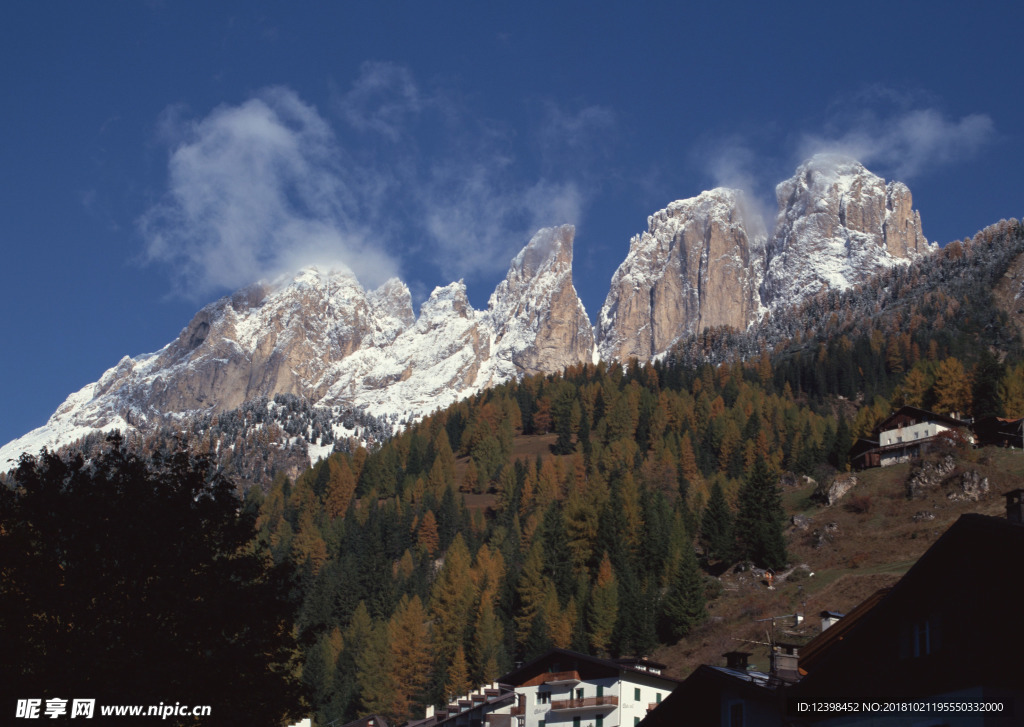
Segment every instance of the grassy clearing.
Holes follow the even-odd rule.
[[[812,484],[784,490],[783,501],[788,517],[799,513],[811,520],[807,530],[788,529],[788,546],[792,564],[804,564],[772,590],[748,573],[728,572],[721,577],[722,595],[710,604],[708,622],[683,642],[659,649],[653,657],[669,665],[673,675],[683,677],[700,664],[723,664],[722,653],[739,649],[755,653],[751,660],[758,668],[768,669],[768,642],[773,639],[798,643],[806,642],[820,631],[819,612],[826,610],[847,612],[880,588],[893,586],[957,518],[970,511],[1002,518],[1004,511],[1002,493],[1024,485],[1024,452],[1017,450],[987,449],[964,453],[945,485],[916,500],[907,499],[906,482],[916,464],[903,464],[859,472],[857,485],[831,509],[811,502]],[[978,502],[950,501],[948,494],[964,472],[973,470],[989,479],[989,494]],[[804,623],[796,627],[791,620],[760,621],[767,618],[786,616],[797,611],[805,613]],[[829,538],[820,537],[825,530],[835,534]],[[921,519],[922,512],[930,513],[932,519]]]

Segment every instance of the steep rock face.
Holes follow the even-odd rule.
[[[573,227],[541,230],[512,262],[508,275],[491,297],[488,311],[473,310],[462,281],[436,288],[414,317],[409,289],[396,278],[367,293],[348,269],[324,271],[308,267],[289,279],[254,285],[202,308],[175,340],[156,353],[122,360],[94,383],[71,395],[45,425],[0,449],[0,463],[45,446],[59,447],[91,432],[146,427],[183,415],[230,410],[256,398],[292,393],[317,406],[343,405],[396,421],[419,416],[512,377],[542,371],[557,371],[569,364],[590,359],[593,346],[588,319],[571,281]]]
[[[386,345],[412,320],[410,291],[395,279],[368,295],[348,269],[325,271],[308,267],[292,278],[253,286],[203,308],[173,342],[153,356],[143,357],[104,376],[95,395],[100,396],[128,387],[121,397],[138,413],[166,414],[208,409],[229,410],[254,397],[293,394],[315,399],[327,392],[323,377],[331,366],[362,347]]]
[[[715,326],[727,325],[743,329],[756,319],[760,308],[759,291],[767,236],[759,216],[749,213],[741,191],[719,188],[690,199],[678,201],[649,217],[647,231],[631,239],[628,256],[613,276],[610,290],[597,322],[598,350],[602,358],[622,360],[633,356],[645,360],[667,351],[681,336]]]
[[[488,317],[496,338],[496,357],[508,373],[518,375],[558,371],[569,365],[590,359],[593,348],[593,333],[589,319],[572,283],[572,255],[575,230],[571,225],[539,230],[527,245],[513,260],[506,278],[499,284],[490,298]]]
[[[847,289],[885,268],[911,260],[933,249],[923,235],[919,213],[912,209],[912,199],[909,189],[899,181],[887,183],[852,159],[835,155],[817,155],[800,166],[793,177],[775,187],[779,209],[774,233],[768,245],[765,278],[761,288],[762,302],[770,308],[791,303],[827,289]]]

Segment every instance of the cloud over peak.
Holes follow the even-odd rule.
[[[436,89],[423,91],[407,68],[391,63],[365,63],[347,91],[333,93],[332,116],[326,118],[287,87],[268,88],[238,105],[220,105],[203,118],[184,121],[179,108],[166,111],[161,134],[169,148],[167,188],[161,199],[138,220],[148,261],[168,266],[178,293],[197,300],[312,264],[349,266],[366,286],[373,288],[405,267],[416,275],[431,266],[447,279],[498,274],[539,227],[579,222],[586,204],[585,173],[572,164],[551,162],[598,137],[613,121],[609,111],[591,106],[570,114],[549,103],[538,129],[508,130],[502,122],[478,117],[460,101]],[[537,156],[530,158],[511,142],[524,131],[538,135]],[[431,288],[437,280],[412,280],[412,286]]]
[[[370,284],[395,273],[398,263],[377,246],[368,223],[376,189],[346,171],[344,155],[324,118],[287,88],[270,88],[238,106],[218,106],[205,119],[168,125],[172,135],[166,194],[139,219],[147,260],[169,264],[177,292],[196,299],[286,272],[296,265],[345,263]]]
[[[857,159],[866,165],[884,168],[897,178],[907,180],[934,168],[971,158],[996,137],[993,120],[987,114],[970,114],[958,119],[951,119],[936,108],[903,108],[890,114],[869,109],[835,118],[828,124],[824,133],[804,134],[799,142],[799,152],[803,158],[825,152],[841,153]]]

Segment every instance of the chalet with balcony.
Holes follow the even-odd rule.
[[[942,433],[970,426],[970,421],[959,418],[956,414],[948,416],[911,406],[903,406],[876,426],[870,439],[865,438],[857,440],[850,451],[850,461],[856,469],[879,466],[885,466],[909,461],[925,453],[936,444],[937,438]]]
[[[517,721],[511,727],[634,727],[675,689],[679,682],[663,674],[664,665],[644,659],[603,659],[563,649],[553,649],[541,657],[503,676],[499,681],[515,686],[516,704],[511,712]]]

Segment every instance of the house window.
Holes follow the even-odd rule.
[[[635,727],[639,724],[640,720],[640,717],[636,716],[634,716],[634,719],[633,723],[634,727]]]
[[[662,699],[662,694],[660,693],[656,693],[656,703],[660,704]]]
[[[546,720],[541,719],[538,723],[538,727],[546,727]]]
[[[578,715],[573,717],[573,727],[580,727],[581,718]]]
[[[580,699],[580,700],[584,698],[584,689],[579,687],[576,691],[576,699]]]
[[[744,727],[744,706],[742,702],[732,703],[730,707],[729,718],[729,727]]]
[[[601,698],[604,694],[604,689],[603,685],[598,685],[597,688],[597,696]]]
[[[549,704],[551,700],[551,692],[537,692],[537,704]]]
[[[905,658],[915,658],[928,656],[937,652],[941,645],[941,622],[939,614],[935,613],[927,617],[904,621],[901,627],[900,657]]]
[[[634,693],[634,700],[639,702],[641,699],[641,692],[640,688],[635,688]]]
[[[603,727],[603,715],[597,715],[596,718],[596,727]]]

